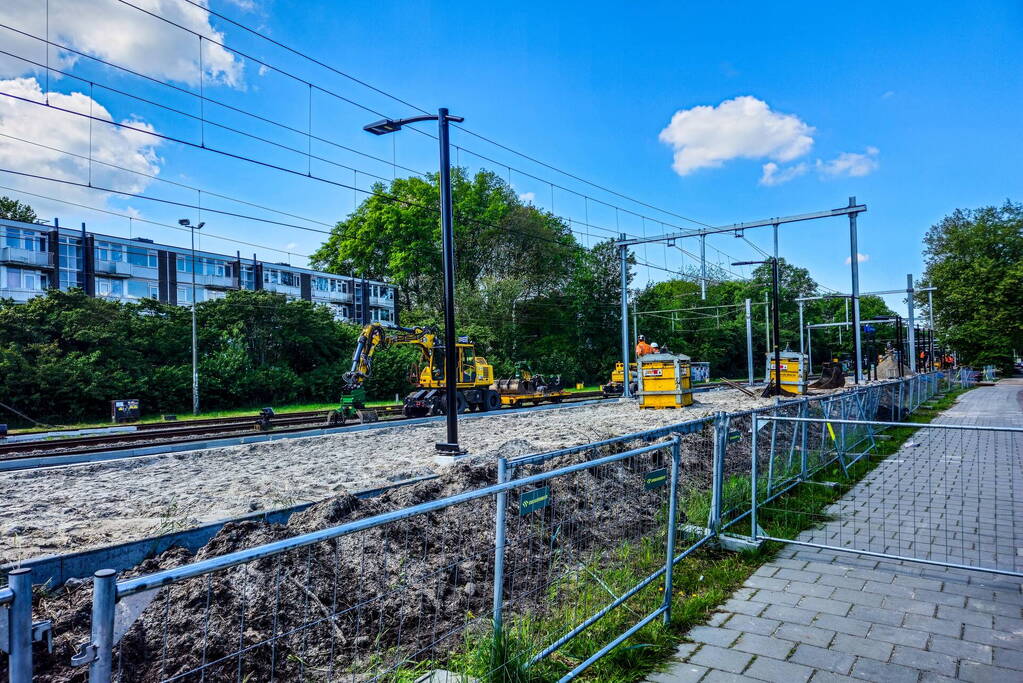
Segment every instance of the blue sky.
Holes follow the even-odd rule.
[[[1019,200],[1023,177],[1023,5],[1017,2],[935,3],[648,4],[629,8],[620,3],[533,3],[404,2],[375,4],[272,0],[213,0],[211,7],[412,104],[431,109],[442,105],[467,118],[465,127],[566,171],[667,211],[715,225],[842,206],[852,194],[870,208],[859,220],[862,289],[894,289],[922,270],[921,239],[928,227],[951,210]],[[377,139],[360,130],[378,116],[321,91],[327,90],[391,116],[412,114],[408,107],[258,39],[179,0],[128,0],[246,53],[246,57],[205,44],[203,94],[304,132],[312,119],[312,134],[358,151],[348,151],[207,103],[202,115],[300,151],[292,152],[218,129],[111,91],[104,84],[199,115],[198,90],[198,38],[114,0],[96,1],[83,13],[83,0],[51,0],[51,40],[171,84],[172,88],[51,48],[48,56],[39,41],[1,29],[6,50],[82,77],[50,75],[51,103],[77,110],[104,108],[112,119],[292,168],[288,175],[178,143],[93,123],[93,157],[203,190],[202,205],[304,225],[307,231],[207,213],[204,246],[302,263],[324,236],[318,232],[351,210],[356,193],[340,184],[369,189],[371,174],[387,178],[402,170],[360,155],[361,151],[418,171],[435,169],[436,141],[409,131]],[[553,210],[571,219],[584,243],[607,234],[582,222],[641,235],[661,233],[661,223],[693,227],[675,216],[629,202],[455,130],[453,143],[496,160],[486,163],[464,150],[455,155],[464,166],[494,168],[541,208],[551,209],[551,186],[526,174],[555,182]],[[848,221],[833,219],[782,228],[780,253],[830,288],[848,289]],[[86,154],[88,120],[5,97],[0,102],[0,133]],[[195,211],[0,173],[0,185],[167,223]],[[183,244],[186,234],[25,195],[25,199],[68,223]],[[88,166],[9,138],[0,138],[0,168],[85,180]],[[93,165],[93,183],[195,205],[199,192]],[[48,85],[43,69],[9,57],[0,63],[1,90],[33,99],[30,78],[38,82],[37,100]],[[0,20],[34,36],[45,32],[40,2],[12,0]],[[709,257],[721,264],[758,255],[747,243],[725,234],[710,241]],[[680,252],[651,246],[638,257],[671,270],[680,267]],[[289,218],[211,196],[217,192],[315,220]],[[253,57],[314,83],[317,89],[262,68]],[[639,281],[666,278],[668,273],[640,267]],[[769,229],[746,236],[769,249]],[[212,234],[263,246],[255,247],[212,238]],[[330,163],[304,158],[307,148]],[[299,177],[306,171],[331,183]]]

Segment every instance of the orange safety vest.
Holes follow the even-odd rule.
[[[653,347],[645,341],[640,341],[636,346],[636,357],[649,354],[653,352]]]

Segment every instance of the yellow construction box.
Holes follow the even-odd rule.
[[[675,408],[692,405],[690,357],[679,354],[647,354],[638,358],[639,402],[641,408]]]
[[[804,354],[791,351],[782,351],[780,354],[781,388],[792,393],[801,394],[806,394],[806,358]],[[773,382],[775,378],[774,359],[774,353],[766,353],[766,369],[765,382]]]

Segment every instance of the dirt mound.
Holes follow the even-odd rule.
[[[197,680],[201,669],[206,680],[318,679],[341,674],[362,678],[367,671],[378,675],[408,657],[432,657],[460,643],[464,629],[487,626],[493,587],[495,499],[484,498],[261,559],[163,589],[121,641],[113,662],[123,681],[154,681],[177,676]],[[551,505],[527,516],[519,516],[518,495],[509,495],[506,590],[509,605],[517,612],[538,614],[552,584],[584,555],[610,551],[624,541],[662,532],[666,489],[645,490],[643,474],[667,464],[663,451],[549,480]],[[369,500],[341,494],[293,516],[287,526],[248,522],[228,524],[193,557],[181,549],[170,550],[122,576],[143,574],[268,543],[492,484],[497,476],[493,457],[480,457],[457,463],[435,479],[396,489]],[[85,671],[67,666],[72,653],[89,638],[91,582],[71,584],[38,599],[36,615],[53,620],[56,645],[53,655],[37,650],[37,681],[85,681]],[[684,472],[693,483],[709,480],[709,437],[690,433],[683,448]],[[611,453],[608,449],[565,457],[515,472],[518,478]],[[532,450],[527,441],[505,443],[509,451]]]

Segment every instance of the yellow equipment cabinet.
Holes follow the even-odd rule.
[[[691,376],[690,357],[679,354],[648,354],[641,356],[638,360],[639,403],[641,408],[675,408],[692,405],[693,401],[691,389]]]
[[[781,388],[792,393],[805,394],[807,385],[806,380],[806,355],[791,351],[780,351]],[[774,381],[774,353],[766,353],[766,371],[765,380],[769,383]]]

